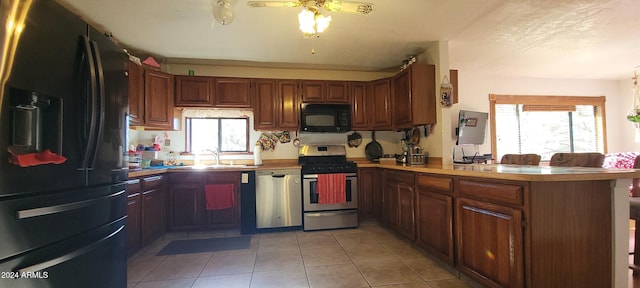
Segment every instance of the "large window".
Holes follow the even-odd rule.
[[[244,152],[249,152],[248,140],[249,138],[249,131],[248,118],[204,118],[186,117],[186,129],[187,145],[189,152],[194,153],[210,152],[218,149],[221,153]]]
[[[491,108],[492,152],[498,160],[505,154],[535,153],[541,155],[543,161],[548,161],[554,153],[563,152],[606,152],[605,136],[604,97],[537,96],[490,95],[490,96]]]

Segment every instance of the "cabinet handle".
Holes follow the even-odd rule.
[[[23,219],[51,214],[59,213],[83,208],[97,204],[101,202],[110,198],[114,198],[126,192],[123,190],[100,198],[80,201],[63,204],[30,209],[23,210],[17,211],[17,215],[19,219]]]
[[[149,182],[161,180],[162,178],[162,176],[151,176],[153,177],[149,177],[142,179],[146,182]]]
[[[508,215],[503,214],[486,210],[465,205],[462,205],[463,209],[466,209],[475,212],[491,216],[496,217],[507,220],[511,220],[509,219],[513,218]]]

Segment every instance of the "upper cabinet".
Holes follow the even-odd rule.
[[[214,96],[213,91],[212,78],[203,76],[175,76],[176,85],[175,94],[175,105],[179,107],[212,107],[214,103],[213,96]]]
[[[393,127],[397,129],[405,129],[416,125],[435,124],[436,122],[435,69],[435,65],[419,64],[415,63],[399,73],[392,78],[392,95]]]
[[[299,89],[298,81],[292,80],[257,79],[253,81],[252,88],[254,115],[254,130],[297,130],[299,126]]]
[[[368,101],[367,87],[370,86],[365,82],[355,82],[350,85],[351,102],[352,114],[352,130],[356,131],[361,130],[370,130],[368,110],[368,103],[373,101]]]
[[[174,89],[174,76],[169,74],[129,62],[128,72],[129,76],[129,98],[130,122],[132,126],[142,126],[159,129],[173,129]]]
[[[392,121],[391,98],[390,100],[391,92],[391,82],[388,78],[377,80],[372,82],[370,88],[371,99],[367,102],[367,112],[370,118],[369,128],[376,130],[388,130],[392,128]]]
[[[250,90],[251,86],[251,79],[241,78],[214,77],[200,76],[176,76],[176,106],[181,107],[205,107],[228,108],[247,108],[251,107],[251,94]]]
[[[310,103],[314,102],[318,103],[349,103],[349,82],[345,81],[336,81],[314,80],[301,80],[301,97],[303,103]]]
[[[214,107],[222,108],[247,108],[251,107],[251,99],[250,95],[251,85],[251,79],[243,78],[222,78],[218,77],[214,79],[215,87]]]

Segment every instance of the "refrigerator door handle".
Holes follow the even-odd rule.
[[[125,190],[121,190],[103,197],[87,200],[78,201],[64,204],[42,207],[36,208],[17,211],[17,219],[23,219],[40,216],[64,212],[83,208],[100,203],[107,199],[117,197],[125,192]]]
[[[95,77],[94,79],[97,83],[97,93],[95,96],[93,101],[97,102],[98,107],[94,111],[94,118],[97,118],[97,126],[92,127],[97,130],[95,136],[94,144],[88,148],[93,150],[88,163],[88,168],[92,168],[98,153],[98,148],[103,131],[105,118],[105,87],[103,69],[99,47],[95,41],[90,41],[93,59],[95,66]]]
[[[22,268],[16,269],[16,272],[20,272],[21,274],[25,272],[35,272],[40,271],[59,264],[73,259],[84,254],[93,250],[101,246],[103,242],[111,238],[115,235],[119,233],[124,229],[124,224],[118,228],[118,229],[106,236],[85,246],[82,247],[71,252],[55,258]]]
[[[96,111],[97,101],[96,97],[97,91],[94,56],[87,36],[83,35],[81,37],[83,52],[83,61],[87,67],[81,67],[81,75],[83,75],[82,71],[86,68],[88,75],[84,74],[85,78],[87,75],[89,79],[83,79],[81,85],[89,84],[89,95],[79,95],[89,101],[89,105],[82,107],[86,116],[81,120],[80,127],[80,133],[82,148],[82,156],[81,167],[77,170],[87,170],[89,167],[90,155],[92,150],[91,148],[95,146],[96,122]],[[85,125],[84,121],[88,121],[88,130]]]

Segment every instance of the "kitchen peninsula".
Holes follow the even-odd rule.
[[[628,189],[632,178],[640,178],[640,171],[635,170],[567,167],[494,165],[467,165],[445,166],[434,164],[416,166],[388,165],[358,162],[358,167],[367,173],[359,173],[360,190],[372,190],[358,194],[371,199],[360,201],[361,205],[369,205],[382,223],[468,276],[489,287],[626,287],[628,268]],[[165,174],[215,172],[217,168],[198,170],[183,168],[166,170]],[[253,170],[253,167],[224,168],[224,170]],[[129,176],[136,176],[138,172],[132,172]]]

